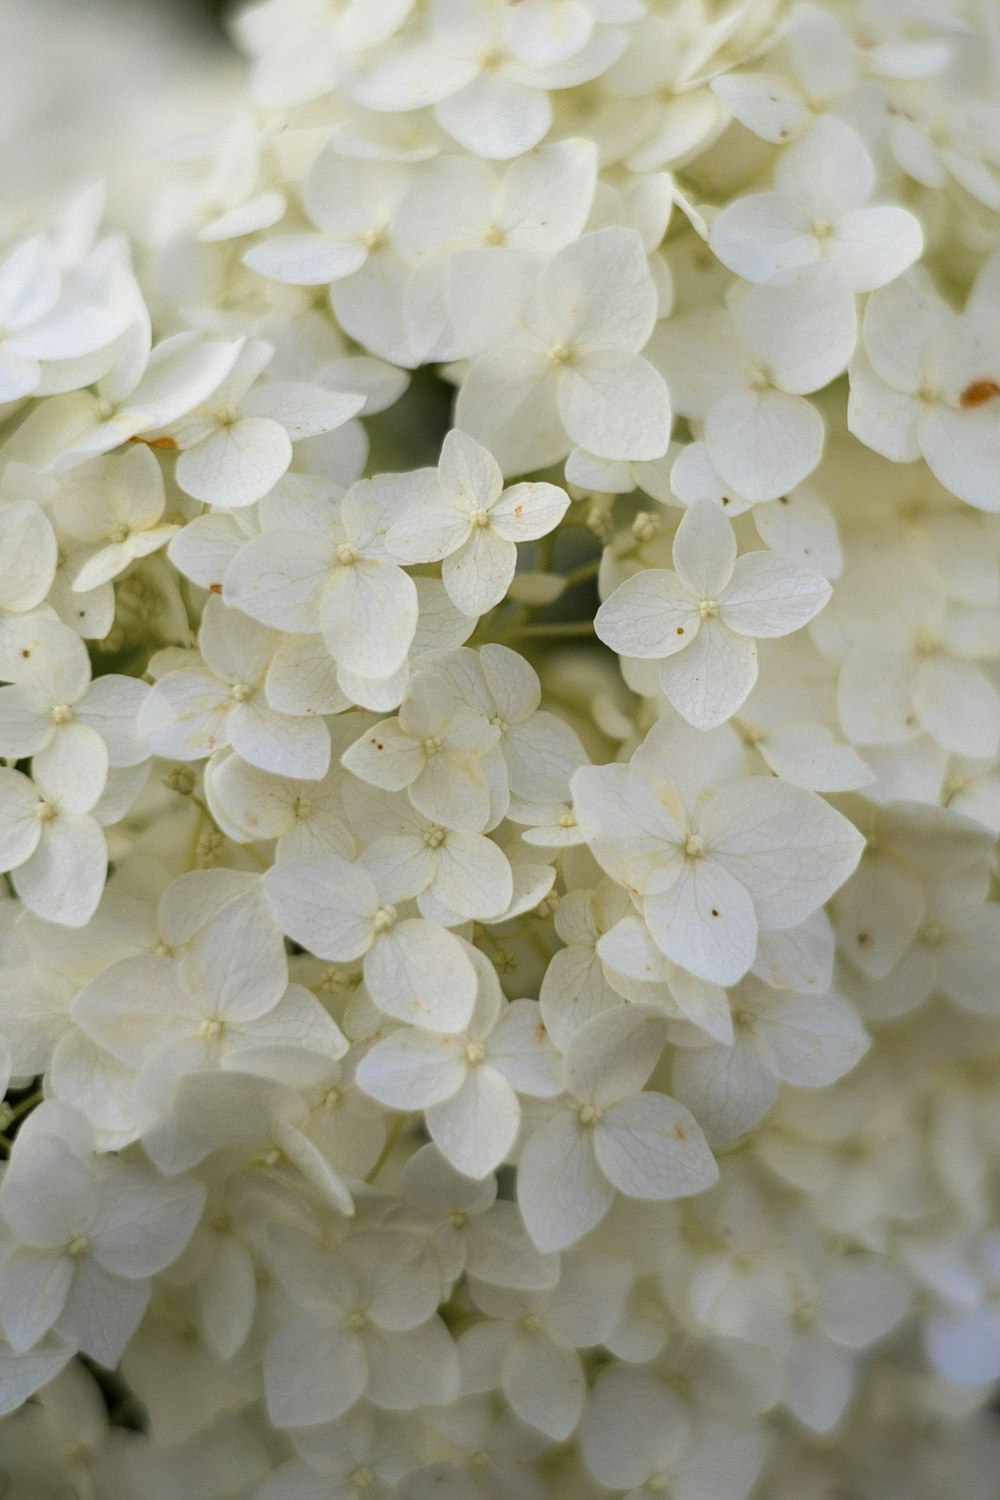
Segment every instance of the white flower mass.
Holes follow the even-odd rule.
[[[237,109],[157,153],[73,189],[5,206],[0,225],[0,1451],[3,1500],[997,1500],[1000,1454],[1000,608],[1000,10],[992,0],[251,0],[233,18],[246,73]]]

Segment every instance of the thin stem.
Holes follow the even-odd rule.
[[[409,1114],[401,1114],[393,1123],[387,1133],[386,1140],[377,1161],[365,1177],[365,1181],[370,1184],[374,1183],[389,1157],[405,1128],[410,1122],[413,1117]]]
[[[598,576],[601,563],[601,559],[597,558],[579,566],[564,576],[564,592],[571,588]]]
[[[41,1102],[43,1093],[40,1089],[33,1092],[13,1106],[8,1106],[5,1112],[8,1126],[13,1122],[29,1112]]]
[[[594,624],[592,620],[582,620],[567,622],[545,623],[534,625],[527,625],[510,632],[508,639],[540,638],[565,639],[578,638],[594,635]]]
[[[536,569],[542,573],[550,573],[554,571],[554,563],[557,532],[551,532],[539,539],[536,552]]]

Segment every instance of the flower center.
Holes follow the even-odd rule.
[[[346,567],[354,565],[358,560],[359,555],[356,549],[349,543],[345,542],[338,545],[335,552],[336,559],[341,566]]]
[[[244,683],[236,683],[231,686],[229,695],[232,700],[237,703],[242,703],[247,701],[251,697],[253,690],[251,685]]]
[[[41,799],[36,806],[35,812],[39,822],[45,823],[54,819],[57,814],[57,808],[55,804]]]
[[[217,1040],[222,1034],[225,1024],[217,1017],[210,1017],[202,1020],[198,1029],[198,1038],[205,1040]]]
[[[490,519],[489,510],[481,508],[472,511],[470,520],[473,527],[484,529],[488,527],[490,523]]]
[[[390,930],[397,920],[397,913],[395,907],[391,905],[386,905],[378,909],[373,920],[373,931],[377,934],[385,933]]]
[[[442,739],[438,736],[428,736],[423,741],[423,750],[428,757],[433,756],[440,752],[442,748]]]
[[[689,834],[685,842],[685,853],[688,858],[694,859],[704,857],[706,845],[704,840],[700,835],[694,834]]]
[[[594,1126],[601,1120],[601,1110],[595,1105],[591,1103],[586,1103],[581,1106],[579,1112],[579,1118],[581,1123],[586,1126]]]
[[[474,1067],[480,1065],[484,1060],[486,1056],[486,1048],[482,1042],[477,1041],[468,1044],[465,1050],[465,1056],[469,1065]]]
[[[718,615],[718,604],[716,600],[708,598],[704,598],[699,601],[698,610],[702,620],[715,617]]]

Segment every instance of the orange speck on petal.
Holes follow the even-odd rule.
[[[167,436],[154,439],[147,439],[140,436],[132,436],[129,441],[135,443],[142,443],[152,449],[167,451],[174,451],[178,449],[178,443],[174,438]]]
[[[971,382],[960,394],[959,403],[962,409],[975,409],[985,404],[993,398],[1000,395],[1000,384],[988,377]]]

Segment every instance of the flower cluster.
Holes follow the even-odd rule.
[[[0,254],[0,1072],[0,1471],[10,1500],[601,1500],[992,1499],[999,1441],[987,1404],[1000,1370],[1000,899],[1000,41],[990,0],[254,0],[235,23],[252,68],[244,111],[224,130],[166,152],[137,194],[86,189],[11,233]]]

